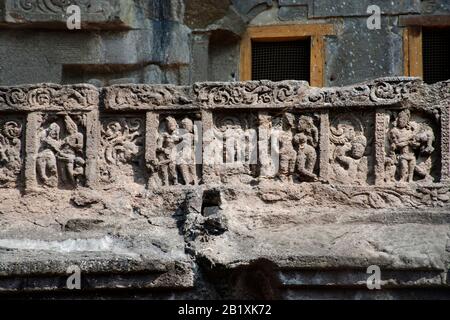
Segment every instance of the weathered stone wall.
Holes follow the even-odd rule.
[[[383,76],[404,76],[402,37],[403,27],[400,21],[403,16],[446,15],[450,14],[450,4],[445,0],[377,1],[382,13],[381,30],[369,30],[366,25],[370,1],[290,0],[213,0],[91,1],[70,1],[82,5],[82,31],[71,31],[66,28],[65,6],[69,3],[46,0],[1,0],[0,8],[0,84],[5,85],[45,82],[52,82],[65,84],[87,82],[98,86],[122,83],[167,83],[185,85],[198,81],[228,81],[239,78],[239,48],[240,38],[249,25],[262,25],[306,23],[329,23],[335,26],[338,34],[326,38],[326,55],[325,86],[345,85]]]
[[[450,81],[427,85],[415,78],[383,78],[347,87],[321,88],[310,87],[303,81],[269,82],[197,83],[192,86],[154,85],[118,85],[98,89],[90,84],[64,86],[47,84],[0,88],[0,288],[5,294],[30,293],[42,296],[127,296],[161,298],[357,298],[448,297],[450,174],[449,132]],[[82,276],[82,291],[69,291],[66,286],[67,267],[79,266]],[[366,269],[372,265],[380,266],[382,290],[368,290]]]

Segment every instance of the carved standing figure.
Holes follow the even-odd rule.
[[[432,164],[432,154],[434,150],[433,144],[435,139],[434,131],[425,123],[419,123],[411,120],[411,115],[410,110],[406,109],[399,112],[392,128],[389,133],[390,149],[391,156],[387,158],[387,162],[395,163],[398,174],[399,181],[404,182],[413,182],[414,178],[419,181],[430,182],[434,180],[431,174]],[[395,181],[395,178],[386,179],[387,182]]]
[[[44,184],[51,186],[56,186],[58,179],[58,173],[57,166],[56,155],[59,151],[61,147],[60,136],[60,127],[55,121],[49,125],[49,127],[41,132],[40,139],[40,147],[37,158],[37,172],[40,178]]]
[[[296,167],[296,171],[301,177],[310,180],[314,180],[318,178],[313,172],[316,164],[317,158],[317,153],[316,149],[318,142],[318,128],[314,125],[314,121],[312,117],[304,115],[300,117],[297,128],[297,133],[294,137],[294,143],[298,149],[297,154]]]
[[[281,128],[280,133],[277,138],[279,142],[279,167],[278,176],[283,179],[294,174],[296,165],[297,153],[293,145],[293,141],[292,132],[294,126],[295,119],[292,114],[287,113],[280,122]]]
[[[177,131],[178,126],[175,118],[168,116],[165,120],[166,128],[166,132],[163,132],[159,137],[157,143],[157,153],[158,165],[163,185],[171,185],[169,184],[178,185],[178,177],[176,165],[176,145],[180,142],[181,138],[178,136]]]
[[[418,145],[414,138],[414,128],[410,124],[410,111],[406,109],[399,112],[397,119],[390,133],[391,150],[398,154],[398,162],[400,173],[400,181],[405,182],[413,182],[414,169],[416,165],[416,158],[413,149],[418,146]]]
[[[83,142],[84,137],[82,133],[78,132],[78,127],[76,123],[70,118],[67,114],[64,119],[67,135],[62,141],[61,149],[57,154],[58,159],[61,163],[61,167],[64,181],[70,184],[75,185],[79,176],[83,175],[84,169],[84,160],[81,156],[83,151],[84,141]]]
[[[186,185],[193,184],[197,184],[196,174],[195,157],[195,153],[193,149],[194,145],[194,128],[192,120],[188,118],[184,118],[181,122],[180,139],[180,146],[179,155],[178,159],[177,159],[181,174]]]

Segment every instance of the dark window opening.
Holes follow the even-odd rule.
[[[426,83],[433,83],[450,79],[450,28],[423,28],[422,34],[423,58],[423,78]]]
[[[276,42],[252,42],[252,80],[270,80],[274,81],[289,80],[301,80],[310,81],[310,39],[305,40]]]

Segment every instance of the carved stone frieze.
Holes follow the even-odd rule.
[[[445,205],[450,174],[450,129],[448,103],[448,82],[427,85],[417,78],[384,78],[342,88],[315,88],[302,81],[285,81],[281,82],[259,81],[219,83],[198,83],[190,87],[167,85],[118,85],[100,89],[87,85],[64,86],[49,84],[0,88],[0,174],[0,186],[15,187],[23,179],[27,188],[52,187],[71,189],[81,186],[108,188],[112,185],[135,183],[134,188],[195,188],[200,184],[255,186],[271,183],[281,188],[295,188],[299,186],[322,186],[320,190],[336,190],[335,196],[343,203],[378,208],[398,205],[397,198],[418,205]],[[313,193],[308,197],[317,198],[319,194]],[[25,174],[21,175],[23,162]]]
[[[145,122],[142,118],[131,116],[123,116],[115,117],[109,116],[101,119],[101,125],[100,129],[101,133],[99,160],[99,172],[100,180],[105,183],[119,182],[126,183],[133,181],[145,184],[146,182],[145,176],[144,155]]]

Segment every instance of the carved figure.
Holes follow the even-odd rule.
[[[194,140],[194,128],[192,120],[188,118],[184,118],[181,122],[180,139],[179,143],[181,147],[179,153],[178,161],[181,174],[183,178],[185,184],[197,184],[196,174],[195,157],[195,153],[193,152]]]
[[[158,139],[157,144],[158,146],[156,152],[157,152],[158,166],[162,181],[163,185],[178,185],[178,177],[176,165],[176,146],[181,140],[177,133],[177,129],[178,127],[176,119],[170,116],[165,119],[166,128],[166,132],[163,132]]]
[[[277,139],[279,147],[279,161],[278,176],[283,179],[294,174],[296,165],[297,153],[293,145],[293,141],[292,132],[294,128],[294,124],[295,120],[294,116],[290,113],[286,113],[283,118],[275,118],[276,123],[275,126],[278,132]]]
[[[107,182],[114,181],[119,174],[122,173],[127,174],[125,166],[132,165],[142,165],[139,161],[142,154],[142,120],[135,118],[124,118],[117,120],[108,120],[104,125],[101,133],[102,141],[101,139],[102,151],[100,159],[101,164],[100,169],[102,179]]]
[[[40,147],[37,158],[37,172],[43,183],[50,186],[56,186],[58,181],[58,175],[57,166],[56,155],[59,151],[61,146],[60,139],[60,127],[55,121],[49,125],[49,127],[43,131],[40,136]]]
[[[400,182],[413,182],[415,176],[421,180],[428,182],[432,182],[433,178],[431,174],[432,161],[431,156],[434,150],[433,143],[435,139],[433,131],[429,126],[424,123],[420,124],[411,120],[411,115],[409,110],[406,109],[399,112],[392,128],[389,133],[390,149],[391,155],[387,161],[395,163],[397,168],[398,176]],[[391,176],[386,182],[393,182]]]
[[[74,186],[79,182],[80,177],[84,175],[84,168],[85,162],[83,158],[84,140],[83,134],[79,132],[77,124],[73,121],[69,115],[64,115],[63,123],[65,128],[66,136],[61,139],[61,126],[55,121],[51,123],[48,127],[41,132],[40,137],[40,145],[36,162],[38,176],[43,184],[54,187],[60,182]]]
[[[312,117],[302,115],[298,121],[297,130],[298,133],[294,136],[293,142],[297,147],[296,171],[301,177],[310,180],[314,180],[318,178],[313,172],[316,164],[317,158],[317,153],[316,149],[318,142],[318,128],[314,125],[314,121]]]
[[[367,182],[368,167],[368,159],[364,156],[367,144],[367,139],[364,135],[363,127],[361,123],[358,119],[351,117],[340,117],[336,119],[337,125],[330,127],[330,139],[332,143],[333,149],[331,153],[330,164],[332,171],[332,179],[340,183],[351,184],[351,183],[364,184]]]
[[[22,127],[17,121],[8,121],[4,123],[0,132],[0,186],[7,186],[14,185],[20,172],[22,163],[21,156],[21,141]]]

